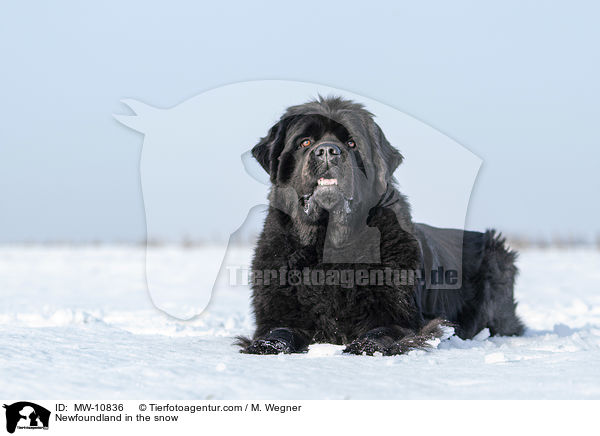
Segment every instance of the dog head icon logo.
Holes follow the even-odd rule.
[[[8,405],[4,405],[6,417],[6,428],[9,433],[14,433],[17,428],[22,429],[48,429],[50,416],[51,412],[45,408],[32,402],[21,401]]]

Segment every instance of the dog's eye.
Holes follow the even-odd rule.
[[[348,140],[346,143],[349,147],[354,148],[356,145],[355,141],[351,140]]]
[[[307,147],[311,145],[312,143],[312,141],[310,139],[306,138],[307,139],[303,139],[300,144],[303,147]]]

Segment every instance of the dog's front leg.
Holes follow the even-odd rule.
[[[257,336],[252,340],[242,337],[238,338],[237,344],[243,348],[239,352],[250,354],[265,354],[296,353],[306,351],[309,343],[306,334],[295,329],[285,328],[276,328],[269,330],[267,334]]]
[[[417,331],[400,327],[401,326],[384,327],[373,329],[356,339],[346,346],[344,353],[363,355],[373,355],[378,352],[384,355],[391,355],[404,354],[412,350],[419,349],[426,349],[431,347],[431,341],[437,338],[442,338],[446,333],[445,327],[452,327],[451,323],[442,319],[434,319]]]
[[[403,329],[397,326],[393,326],[391,327],[382,327],[373,329],[360,336],[347,345],[343,352],[349,354],[364,355],[372,355],[379,353],[386,355],[391,354],[387,351],[396,342],[404,336],[410,335],[412,331]]]

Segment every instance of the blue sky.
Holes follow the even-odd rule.
[[[366,2],[246,2],[203,5],[176,1],[167,3],[106,1],[95,4],[60,1],[49,3],[3,2],[0,8],[0,196],[0,241],[95,240],[114,241],[141,240],[146,232],[138,169],[142,137],[113,120],[112,113],[127,113],[119,100],[129,96],[159,107],[171,107],[206,90],[237,81],[279,79],[314,82],[354,92],[402,110],[455,139],[484,159],[471,200],[466,226],[477,229],[493,226],[508,232],[538,236],[569,233],[592,237],[600,232],[598,189],[600,96],[599,7],[591,2]]]

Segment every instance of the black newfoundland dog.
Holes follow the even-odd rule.
[[[394,355],[428,347],[432,340],[444,335],[444,326],[452,326],[460,338],[471,338],[487,326],[493,335],[521,335],[525,327],[516,315],[513,287],[516,274],[515,255],[493,231],[478,232],[436,228],[412,222],[409,203],[397,189],[392,174],[404,158],[387,140],[371,114],[359,104],[336,97],[327,97],[289,108],[263,139],[252,149],[252,154],[269,174],[272,184],[269,211],[255,251],[252,267],[253,308],[256,320],[256,330],[252,339],[240,337],[237,343],[244,353],[267,354],[303,352],[312,343],[322,342],[346,345],[345,353]]]

